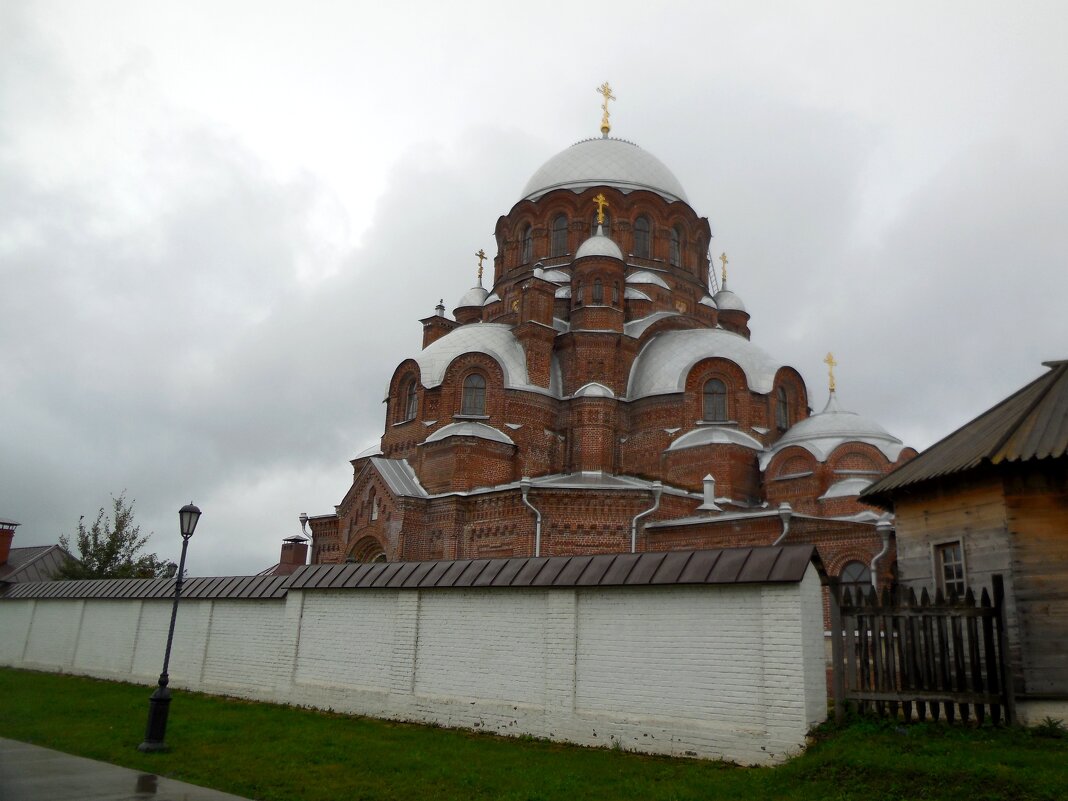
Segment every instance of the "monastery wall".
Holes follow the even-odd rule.
[[[777,763],[804,746],[806,730],[826,717],[820,581],[811,564],[800,582],[754,584],[416,589],[289,589],[284,598],[183,599],[179,609],[170,669],[171,687],[510,735],[524,734],[595,746],[620,746],[634,751],[728,759],[749,764]],[[171,606],[169,599],[0,599],[0,665],[154,684],[161,666]]]

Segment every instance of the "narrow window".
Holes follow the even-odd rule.
[[[671,229],[671,236],[670,263],[674,266],[682,266],[681,256],[682,250],[682,234],[678,226]]]
[[[592,301],[595,304],[602,304],[604,299],[603,284],[601,278],[594,278]]]
[[[786,430],[789,426],[790,415],[789,414],[789,397],[785,387],[780,386],[777,393],[776,416],[777,427],[781,430]]]
[[[619,291],[619,282],[614,282],[612,286],[612,301],[613,305],[618,305],[620,292]]]
[[[416,380],[412,377],[407,384],[404,394],[404,413],[402,418],[402,422],[414,419],[417,414],[417,407],[418,401]]]
[[[379,503],[376,495],[372,495],[371,502],[371,507],[370,520],[374,521],[378,519],[379,511]]]
[[[872,588],[870,571],[867,565],[859,561],[852,561],[845,564],[839,574],[839,582],[842,592],[848,589],[855,603],[860,597],[866,597]]]
[[[461,413],[465,415],[485,415],[485,408],[486,382],[484,377],[476,372],[467,376],[463,383]]]
[[[713,378],[707,381],[704,386],[703,399],[703,419],[707,421],[722,422],[727,420],[726,384],[721,380]]]
[[[583,306],[583,282],[580,278],[576,283],[575,294],[574,292],[575,302],[576,306]]]
[[[567,254],[567,235],[568,221],[566,215],[560,214],[554,218],[552,225],[551,252],[551,256],[561,256]]]
[[[959,597],[963,596],[966,590],[961,542],[959,540],[936,546],[939,580],[942,588],[947,595],[955,594]]]
[[[530,262],[532,258],[532,227],[528,225],[523,229],[522,242],[522,246],[520,263],[525,264]]]
[[[650,224],[648,219],[644,216],[639,216],[635,222],[634,227],[634,255],[641,258],[650,258],[651,245],[650,238]]]

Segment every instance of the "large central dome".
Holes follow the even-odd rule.
[[[578,192],[596,185],[613,186],[625,192],[642,189],[657,192],[670,201],[678,200],[689,201],[677,178],[659,159],[632,143],[615,138],[592,138],[577,143],[549,159],[533,176],[524,188],[523,199],[534,200],[555,189],[568,189]]]

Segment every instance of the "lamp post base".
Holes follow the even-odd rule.
[[[150,706],[144,741],[137,747],[140,752],[156,752],[169,750],[165,740],[166,728],[171,698],[169,690],[165,685],[157,688],[150,698]]]

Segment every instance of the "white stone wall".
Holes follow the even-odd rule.
[[[806,729],[826,716],[821,596],[818,577],[812,567],[800,584],[561,589],[330,590],[290,592],[285,600],[183,600],[179,612],[170,670],[172,686],[382,717],[541,737],[648,752],[721,758],[756,764],[778,762],[803,747]],[[111,600],[0,600],[0,664],[154,683],[161,666],[171,602]]]

